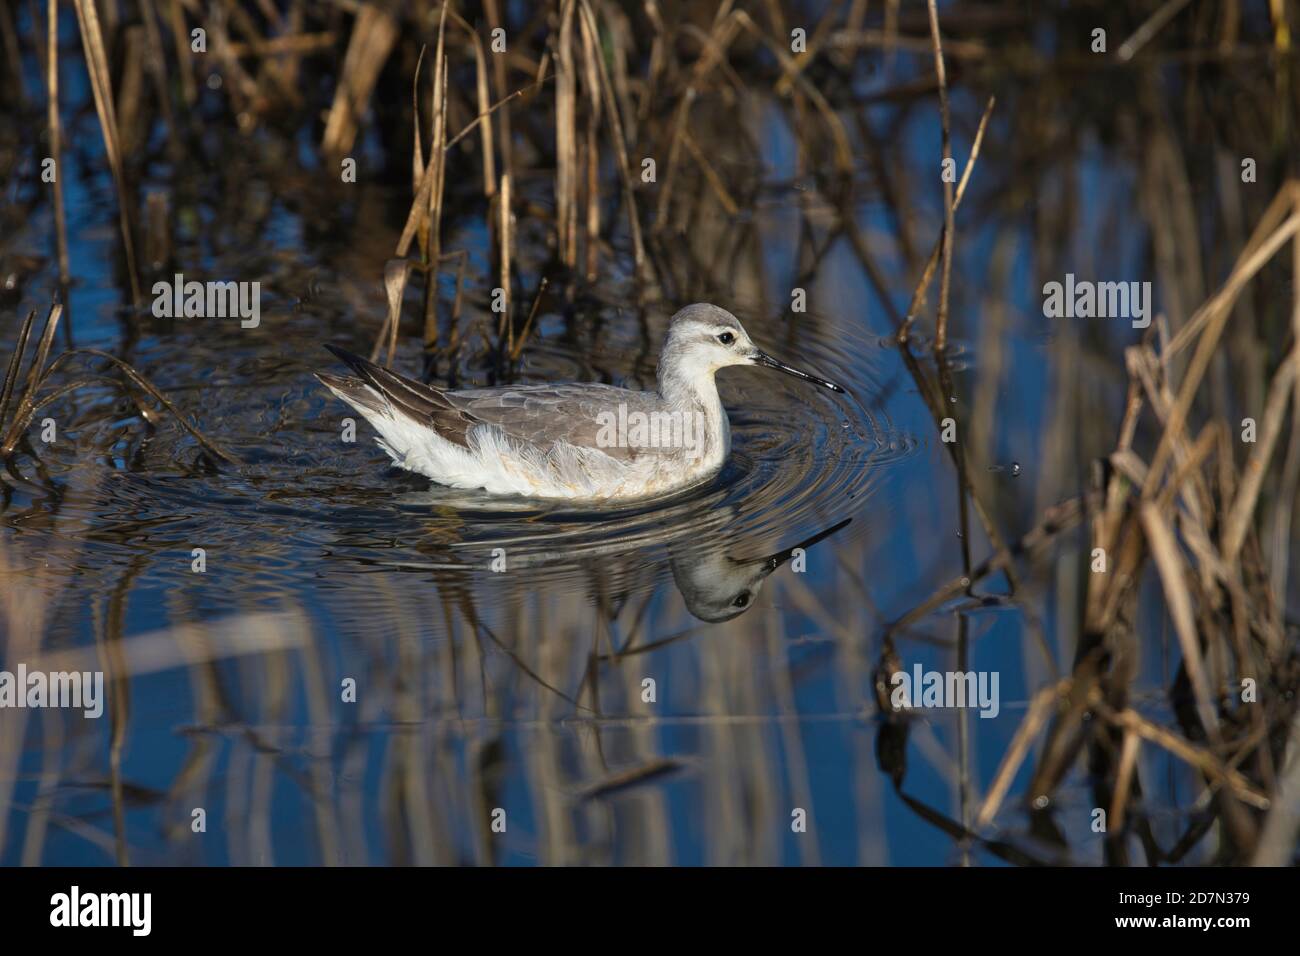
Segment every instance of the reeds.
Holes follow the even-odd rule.
[[[380,72],[397,39],[399,24],[384,6],[372,3],[362,3],[350,34],[347,51],[341,68],[339,82],[322,137],[322,149],[330,158],[342,157],[351,149],[356,137],[359,122],[366,110]]]
[[[1091,514],[1089,562],[1103,561],[1104,570],[1089,574],[1082,640],[1072,675],[1037,693],[976,817],[977,830],[992,822],[1034,739],[1048,728],[1027,799],[1049,802],[1081,747],[1088,746],[1102,762],[1100,787],[1119,833],[1135,798],[1135,767],[1142,741],[1159,746],[1201,773],[1240,859],[1263,853],[1258,830],[1237,807],[1269,810],[1278,754],[1270,753],[1266,728],[1288,727],[1295,708],[1275,691],[1288,686],[1292,647],[1283,635],[1282,594],[1274,590],[1259,537],[1258,494],[1277,446],[1288,404],[1297,415],[1294,386],[1300,354],[1294,344],[1274,371],[1256,441],[1239,467],[1227,426],[1208,422],[1195,442],[1187,433],[1188,417],[1214,348],[1247,284],[1300,230],[1295,204],[1300,183],[1285,184],[1222,287],[1173,338],[1162,333],[1163,349],[1144,344],[1128,349],[1129,401],[1106,475],[1086,498]],[[1179,712],[1183,736],[1151,723],[1130,705],[1131,660],[1141,643],[1134,607],[1147,560],[1153,563],[1178,642],[1181,661],[1172,695],[1184,682],[1191,707]],[[1005,564],[1012,554],[1004,549],[969,576],[948,586],[895,625],[902,628]],[[1144,412],[1153,418],[1159,434],[1150,466],[1134,451],[1133,440]],[[1181,381],[1170,380],[1178,352],[1196,345],[1196,354]],[[1074,508],[1047,518],[1053,535],[1069,528],[1080,512]],[[1260,708],[1241,703],[1243,680],[1265,687]],[[1117,861],[1125,859],[1122,837],[1111,837],[1107,848]],[[1015,551],[1026,554],[1031,546],[1025,541]]]
[[[967,618],[991,599],[1023,614],[1028,670],[1040,667],[1023,719],[987,782],[971,771],[971,731],[959,721],[951,773],[958,795],[951,815],[906,792],[907,723],[884,716],[879,755],[860,754],[864,791],[877,801],[875,759],[908,807],[960,843],[1019,863],[1043,861],[1008,835],[1023,819],[1034,834],[1086,764],[1094,804],[1111,814],[1106,860],[1131,863],[1127,837],[1140,834],[1150,862],[1177,862],[1217,825],[1219,860],[1285,862],[1294,856],[1295,719],[1294,506],[1300,482],[1300,295],[1278,322],[1278,288],[1300,275],[1300,187],[1288,181],[1264,209],[1255,190],[1206,189],[1191,144],[1212,141],[1229,156],[1287,142],[1295,110],[1285,16],[1260,37],[1246,18],[1215,36],[1178,0],[1133,20],[1111,10],[1126,41],[1106,60],[1039,48],[1022,11],[1008,7],[1003,30],[987,31],[970,5],[830,4],[810,27],[807,53],[792,55],[788,34],[802,10],[721,2],[703,11],[573,0],[526,8],[448,3],[200,4],[155,0],[138,5],[146,47],[169,32],[167,56],[114,65],[108,51],[140,49],[89,0],[75,0],[81,45],[114,188],[126,265],[121,299],[140,304],[133,195],[144,131],[160,122],[184,161],[197,121],[286,138],[325,113],[318,166],[300,173],[329,181],[366,132],[392,168],[411,168],[411,198],[398,238],[367,264],[387,307],[355,331],[387,365],[422,351],[427,375],[478,382],[515,376],[553,312],[581,332],[593,301],[635,312],[647,355],[660,330],[644,318],[702,296],[779,313],[758,212],[776,191],[753,103],[794,149],[800,282],[870,290],[852,304],[870,330],[893,335],[904,388],[914,387],[937,430],[954,417],[949,502],[959,538],[914,607],[869,609],[872,571],[865,550],[839,554],[837,582],[857,599],[843,616],[800,578],[783,593],[833,644],[842,703],[856,711],[875,663],[900,666],[918,630],[965,661],[973,645]],[[478,859],[496,853],[481,824],[500,738],[474,738],[473,794],[445,782],[459,772],[431,712],[487,724],[511,704],[516,681],[539,723],[579,714],[599,739],[614,714],[638,711],[632,666],[674,649],[699,670],[709,768],[656,753],[654,735],[637,729],[635,759],[611,762],[594,747],[574,757],[550,739],[527,756],[542,860],[573,860],[582,815],[666,772],[696,773],[720,813],[709,859],[773,861],[781,852],[746,829],[754,813],[733,796],[738,778],[764,802],[786,784],[768,749],[797,752],[799,736],[782,727],[771,738],[726,724],[733,711],[767,704],[784,719],[799,717],[780,615],[752,642],[757,616],[739,619],[724,641],[698,642],[699,627],[654,616],[650,598],[617,603],[595,569],[591,588],[599,615],[591,645],[578,648],[551,616],[593,634],[587,596],[547,595],[491,621],[458,580],[438,579],[434,598],[390,598],[401,649],[361,642],[391,691],[404,736],[390,754],[388,836],[418,863],[455,860],[449,833],[471,820]],[[1076,237],[1075,131],[1057,122],[1078,81],[1122,68],[1134,101],[1071,118],[1143,155],[1144,200],[1123,211],[1146,226],[1166,311],[1142,340],[1117,353],[1111,333],[1062,329],[1042,354],[1057,376],[1045,403],[1039,487],[1008,490],[988,477],[1003,446],[1030,442],[999,418],[1016,361],[1001,339],[1016,329],[1018,269],[999,259],[983,305],[973,237],[994,223],[998,250],[1032,246],[1031,273],[1108,251]],[[19,322],[0,392],[0,453],[15,476],[40,458],[23,442],[39,412],[111,390],[152,422],[162,408],[215,464],[235,460],[130,362],[105,350],[53,348],[65,307],[55,302],[32,351],[36,312]],[[199,633],[187,636],[199,738],[168,798],[178,806],[214,773],[207,742],[232,712]],[[267,774],[281,752],[248,725],[232,787],[256,824],[231,837],[231,856],[250,861],[267,852]],[[1182,767],[1201,790],[1178,841],[1150,841],[1153,751]],[[312,807],[323,859],[371,860],[357,792]],[[1211,113],[1161,87],[1160,70],[1196,80],[1200,63],[1255,83],[1216,103],[1214,137],[1185,118]],[[123,861],[132,858],[123,833],[122,735],[133,719],[120,683],[109,765],[115,831],[78,830]],[[57,2],[50,0],[42,38],[51,156],[76,153],[60,114]],[[1169,630],[1171,720],[1154,717],[1139,697],[1139,659]],[[120,598],[101,613],[99,649],[110,671],[140,673]],[[48,765],[23,860],[40,860],[46,825],[69,825],[51,805],[60,767]],[[328,725],[326,654],[306,641],[313,726]],[[72,281],[61,173],[51,194],[59,281]],[[916,117],[938,118],[938,148],[918,159],[896,146]],[[5,588],[5,626],[39,635],[52,623]],[[285,714],[283,662],[258,661],[268,715]],[[328,792],[329,739],[312,741],[311,792]],[[668,841],[669,808],[647,811],[647,830]],[[416,645],[432,621],[446,638],[432,658]],[[205,26],[213,55],[192,56],[188,29]],[[1050,600],[1062,660],[1037,619]],[[455,266],[451,312],[439,298],[439,275]],[[422,296],[418,317],[401,315],[413,276]],[[975,369],[963,368],[963,342],[981,329]],[[1069,4],[1053,13],[1059,36],[1077,27]],[[341,763],[365,766],[363,745],[347,742]],[[150,207],[150,239],[166,225],[166,205]],[[792,791],[808,796],[798,756],[791,757]],[[1244,679],[1264,689],[1257,707],[1239,698]],[[1253,445],[1236,437],[1247,413],[1259,426]],[[19,746],[0,746],[0,787]],[[489,48],[494,27],[507,28],[508,53]],[[1214,100],[1221,78],[1185,87]],[[791,344],[814,317],[788,317]],[[645,158],[657,161],[657,182],[638,179]],[[964,152],[957,182],[942,173]]]
[[[941,177],[944,200],[944,226],[942,236],[942,267],[940,293],[936,323],[935,350],[941,353],[946,349],[949,302],[950,295],[955,203],[953,178],[947,174],[947,168],[954,166],[950,138],[950,121],[946,72],[941,44],[938,17],[935,0],[926,0],[934,51],[935,69],[938,88],[941,120],[942,154],[944,173]]]
[[[238,460],[211,441],[181,413],[163,393],[131,365],[116,356],[99,349],[85,348],[68,349],[49,361],[49,356],[58,324],[64,310],[63,303],[54,302],[47,314],[45,325],[21,392],[16,389],[35,313],[29,313],[19,332],[17,343],[0,389],[0,459],[7,459],[13,454],[35,415],[39,410],[75,393],[90,384],[105,383],[118,388],[134,400],[127,383],[134,386],[159,403],[190,436],[216,461],[237,465]],[[38,399],[38,394],[63,364],[76,357],[98,358],[124,374],[125,382],[98,374],[61,385]],[[5,423],[11,400],[17,394],[18,401],[6,427]],[[144,406],[139,406],[142,415],[152,421],[153,411]]]
[[[58,105],[59,99],[59,59],[57,26],[58,12],[57,0],[47,0],[47,40],[46,59],[47,81],[47,118],[50,140],[50,154],[57,170],[62,158],[62,128]],[[56,178],[53,190],[54,216],[60,285],[66,288],[69,281],[69,264],[63,186],[63,177],[60,173]]]
[[[109,164],[116,187],[121,230],[132,303],[139,303],[141,298],[130,212],[131,200],[127,189],[109,64],[94,0],[74,0],[86,63]],[[56,87],[51,79],[51,108],[57,112]],[[52,70],[57,71],[57,51],[53,51],[51,58]],[[51,123],[52,130],[57,123]]]

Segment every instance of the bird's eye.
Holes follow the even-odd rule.
[[[734,342],[735,338],[731,332],[725,332],[717,335],[717,339],[722,345],[729,346]]]
[[[750,598],[750,594],[747,592],[741,592],[734,600],[732,603],[734,607],[742,609],[746,607]]]

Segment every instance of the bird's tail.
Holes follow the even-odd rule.
[[[326,344],[326,348],[351,368],[356,377],[317,373],[319,380],[378,427],[380,419],[413,423],[421,427],[433,429],[441,438],[465,446],[467,429],[479,423],[477,418],[453,402],[442,389],[407,378],[337,346]]]

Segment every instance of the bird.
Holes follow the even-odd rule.
[[[699,544],[693,547],[669,548],[672,576],[689,612],[698,619],[707,623],[720,623],[733,619],[751,608],[767,577],[792,558],[847,526],[852,519],[846,518],[793,546],[756,559],[737,558],[710,544]]]
[[[716,305],[695,302],[673,315],[661,350],[655,390],[635,390],[597,383],[529,384],[450,390],[412,380],[334,345],[326,345],[355,375],[315,374],[331,392],[362,415],[379,434],[378,442],[397,466],[456,489],[480,489],[494,495],[601,502],[641,500],[685,489],[708,480],[720,470],[731,449],[730,424],[716,387],[715,372],[728,366],[751,365],[773,369],[844,395],[842,386],[785,364],[758,348],[735,315]]]

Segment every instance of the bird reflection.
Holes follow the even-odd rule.
[[[732,504],[694,501],[614,516],[566,512],[563,521],[548,525],[537,520],[546,514],[528,502],[492,502],[489,510],[481,497],[453,498],[442,492],[433,501],[423,494],[404,497],[403,502],[418,507],[453,505],[461,522],[449,525],[444,514],[437,523],[437,530],[417,546],[424,555],[446,557],[449,547],[455,560],[393,560],[366,556],[364,562],[413,571],[454,573],[453,581],[472,569],[485,567],[510,573],[496,579],[527,590],[557,586],[571,575],[586,580],[594,572],[617,594],[616,605],[640,587],[666,550],[670,574],[690,614],[707,623],[721,623],[735,618],[752,607],[767,578],[776,570],[851,523],[849,517],[779,550],[761,554],[781,533],[743,529],[756,515]],[[756,552],[763,556],[741,557]]]
[[[778,568],[789,561],[800,551],[805,552],[814,545],[837,532],[850,523],[852,519],[846,519],[792,546],[763,557],[747,560],[737,559],[723,549],[692,549],[684,554],[682,548],[672,548],[670,565],[674,581],[690,613],[697,618],[708,623],[720,623],[733,619],[751,608],[766,579]],[[733,552],[740,549],[735,542],[730,542]]]

